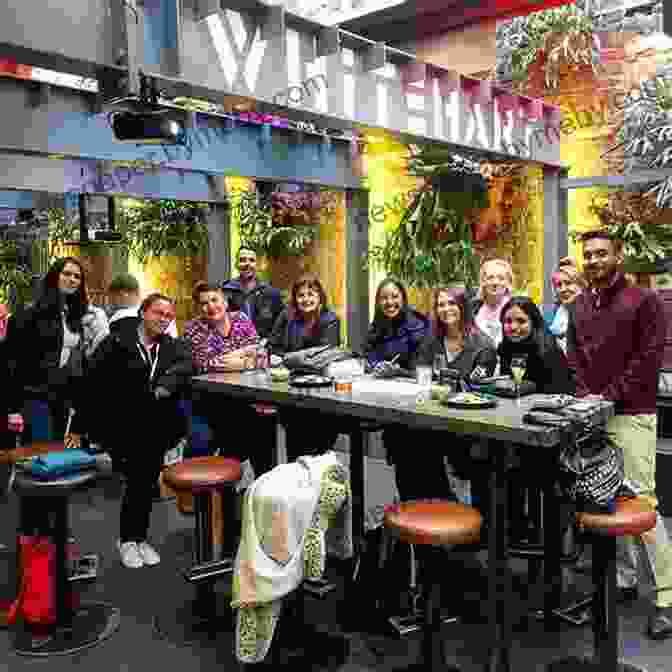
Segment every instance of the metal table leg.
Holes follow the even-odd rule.
[[[350,632],[360,630],[371,610],[370,596],[366,589],[365,582],[361,580],[366,550],[364,519],[365,515],[364,492],[364,431],[356,424],[350,431],[350,458],[349,463],[352,500],[352,512],[353,520],[352,527],[354,550],[353,560],[346,564],[347,570],[347,576],[345,584],[345,598],[339,606],[339,621],[343,629]],[[352,607],[357,604],[357,608]]]
[[[488,549],[489,583],[489,615],[490,645],[486,672],[510,672],[510,658],[511,636],[507,613],[507,605],[510,594],[510,578],[508,566],[506,534],[508,491],[506,470],[509,447],[490,443],[489,447],[491,464],[490,488],[491,492]]]

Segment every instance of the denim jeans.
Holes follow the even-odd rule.
[[[30,399],[25,402],[22,410],[25,426],[21,441],[24,445],[40,441],[57,441],[63,439],[67,421],[67,408],[62,404],[56,404],[38,399]],[[39,498],[25,497],[22,502],[20,528],[24,534],[47,534],[50,528],[48,518],[48,511],[45,511],[44,502]]]

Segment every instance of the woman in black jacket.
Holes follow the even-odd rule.
[[[334,312],[328,309],[326,293],[318,277],[312,274],[305,274],[298,279],[292,287],[289,305],[285,308],[276,321],[269,339],[270,351],[276,355],[281,355],[323,345],[337,347],[341,345],[340,330],[340,321]],[[303,411],[284,409],[280,413],[280,421],[285,427],[287,433],[286,444],[288,461],[292,461],[302,455],[320,453],[332,448],[338,436],[338,420],[313,410],[308,415]]]
[[[24,443],[39,440],[61,440],[64,435],[69,409],[78,410],[80,393],[87,358],[110,331],[103,310],[88,305],[84,268],[78,259],[67,257],[54,262],[44,279],[39,299],[34,305],[16,311],[9,320],[4,346],[8,371],[8,425],[11,430],[23,433]],[[73,433],[81,420],[81,414],[76,412],[73,422]],[[78,441],[76,436],[66,440]]]
[[[148,296],[142,303],[138,321],[107,337],[96,351],[90,363],[87,378],[88,397],[86,420],[90,435],[110,451],[116,468],[124,474],[126,483],[120,514],[120,534],[118,547],[123,565],[132,569],[160,562],[159,554],[147,542],[154,487],[159,477],[165,452],[174,446],[185,430],[177,405],[181,394],[186,391],[193,372],[191,352],[187,344],[165,334],[175,314],[174,300],[157,293]]]
[[[554,338],[546,329],[542,314],[532,300],[526,297],[518,296],[510,299],[502,308],[501,316],[503,339],[498,349],[501,374],[511,375],[511,362],[514,357],[521,357],[525,359],[526,369],[523,379],[534,383],[539,394],[574,394],[575,390],[573,380],[564,354]],[[511,538],[515,541],[523,541],[529,537],[530,525],[525,509],[525,500],[531,487],[539,482],[539,475],[544,463],[537,462],[532,451],[526,451],[520,468],[512,470],[510,475],[509,518],[511,522]]]
[[[511,298],[502,308],[501,316],[503,339],[498,349],[501,374],[511,375],[511,362],[513,357],[523,357],[526,361],[526,372],[523,380],[531,381],[535,384],[537,392],[545,394],[573,394],[575,389],[566,358],[553,336],[546,330],[544,320],[540,311],[531,299],[520,296]]]
[[[416,357],[416,364],[433,366],[437,355],[445,357],[448,366],[465,378],[491,376],[496,368],[497,358],[494,343],[474,325],[469,303],[462,289],[440,288],[434,292],[432,328],[421,344]],[[411,449],[412,444],[438,442],[439,435],[430,431],[399,429],[394,432],[394,440],[387,439],[388,455],[395,466],[397,486],[402,501],[423,498],[450,498],[454,497],[446,472],[443,450],[427,451],[421,461]],[[450,443],[450,468],[457,476],[468,477],[470,463],[469,442],[456,438]]]

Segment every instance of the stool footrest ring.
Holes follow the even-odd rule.
[[[597,662],[589,658],[573,657],[570,657],[549,663],[546,668],[546,672],[601,672],[601,667]],[[646,668],[630,663],[619,661],[615,672],[647,672]]]
[[[233,558],[225,558],[225,559],[206,562],[191,567],[183,572],[183,576],[188,583],[198,583],[204,581],[212,581],[233,572],[233,568],[234,562]]]

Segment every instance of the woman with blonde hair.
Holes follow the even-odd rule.
[[[500,318],[502,308],[512,295],[513,279],[513,272],[511,264],[503,259],[495,258],[482,263],[480,274],[480,296],[474,306],[475,324],[482,332],[489,336],[496,346],[500,344],[503,336]]]
[[[558,268],[551,276],[554,291],[557,301],[552,311],[545,313],[544,318],[550,333],[554,336],[559,347],[566,355],[567,345],[566,334],[569,321],[569,307],[573,304],[577,297],[587,286],[586,282],[571,259],[565,258],[560,263]]]

